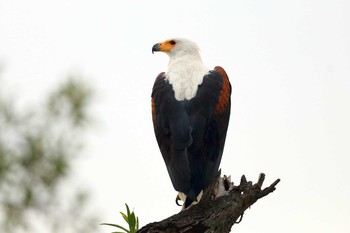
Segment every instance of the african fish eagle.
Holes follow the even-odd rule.
[[[203,190],[211,184],[218,171],[223,152],[230,114],[230,104],[231,86],[225,70],[218,65],[212,70],[206,68],[202,62],[198,46],[190,40],[182,38],[174,38],[155,44],[152,48],[152,53],[160,51],[166,53],[169,57],[168,71],[159,74],[154,83],[152,94],[152,117],[156,138],[174,188],[179,192],[178,198],[183,200],[185,209],[199,201]]]

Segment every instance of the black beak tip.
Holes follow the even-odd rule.
[[[157,44],[155,44],[152,48],[152,53],[153,55],[155,51],[156,52],[160,51],[160,46],[158,42]]]

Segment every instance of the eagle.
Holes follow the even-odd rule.
[[[224,69],[218,66],[211,70],[203,64],[198,46],[190,40],[182,38],[173,38],[156,44],[152,48],[152,52],[165,52],[169,57],[168,68],[166,72],[161,72],[157,77],[154,83],[151,98],[153,126],[158,145],[174,188],[179,193],[176,200],[184,201],[184,210],[199,201],[204,190],[209,186],[217,174],[223,153],[227,130],[229,124],[231,101],[231,85],[228,77]]]

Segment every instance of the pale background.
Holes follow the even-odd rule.
[[[141,225],[167,217],[180,210],[174,203],[175,194],[154,137],[150,111],[150,95],[154,79],[158,73],[165,70],[168,59],[164,54],[151,54],[152,45],[173,36],[185,37],[197,41],[202,51],[203,61],[210,67],[222,65],[229,75],[233,87],[231,120],[221,167],[224,173],[232,175],[233,180],[238,181],[243,173],[251,180],[256,180],[260,172],[266,172],[266,186],[278,178],[282,180],[275,192],[261,200],[245,213],[242,223],[234,227],[234,232],[245,233],[251,232],[320,233],[344,233],[350,231],[350,158],[350,0],[305,0],[283,1],[279,0],[213,1],[89,1],[85,0],[55,1],[26,1],[0,0],[0,60],[5,69],[3,73],[6,89],[13,90],[23,103],[40,102],[42,96],[64,80],[68,74],[79,74],[96,89],[96,96],[92,111],[96,121],[87,138],[87,146],[74,173],[75,179],[92,190],[93,207],[99,215],[99,222],[121,222],[118,211],[123,210],[125,202],[134,208],[141,221]],[[112,228],[100,226],[99,233],[112,232]]]

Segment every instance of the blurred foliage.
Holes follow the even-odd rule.
[[[134,233],[138,231],[139,229],[139,221],[138,216],[137,218],[133,210],[131,213],[129,207],[126,203],[126,207],[127,213],[120,212],[121,215],[128,225],[129,229],[127,229],[120,225],[116,224],[107,223],[103,223],[100,225],[106,225],[115,227],[122,230],[124,231],[112,232],[113,233]]]
[[[42,104],[37,107],[30,106],[31,109],[22,108],[18,109],[16,103],[4,93],[0,86],[0,232],[14,233],[19,232],[94,232],[96,220],[85,208],[88,200],[86,192],[74,187],[69,177],[73,163],[82,146],[83,136],[84,131],[88,125],[89,119],[87,112],[92,95],[92,91],[83,83],[71,77],[43,100]]]

